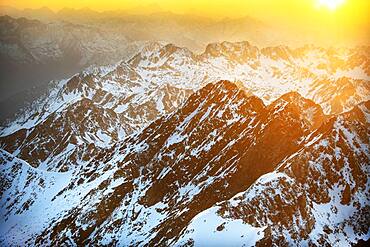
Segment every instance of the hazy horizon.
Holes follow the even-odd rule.
[[[259,1],[170,1],[163,0],[155,1],[142,1],[138,2],[109,0],[103,2],[99,1],[55,1],[51,2],[43,1],[22,1],[5,0],[0,7],[2,13],[9,11],[9,7],[28,13],[34,11],[41,15],[42,9],[46,12],[50,10],[56,15],[62,10],[85,11],[86,16],[95,13],[104,17],[117,17],[131,15],[148,16],[165,12],[190,18],[202,18],[215,22],[230,21],[248,17],[269,27],[281,36],[288,36],[292,43],[302,43],[296,41],[308,40],[304,43],[330,46],[364,45],[370,44],[370,22],[368,17],[370,6],[370,2],[365,0],[334,0],[339,3],[334,7],[322,0],[304,0],[299,2],[290,0],[274,1],[263,0]],[[288,44],[283,40],[277,40],[277,43]],[[229,40],[227,36],[223,40]]]

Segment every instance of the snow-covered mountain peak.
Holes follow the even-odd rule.
[[[186,48],[176,46],[172,44],[168,44],[164,45],[158,43],[154,43],[144,47],[140,52],[127,62],[132,66],[137,67],[150,68],[172,66],[178,66],[183,64],[186,59],[193,59],[193,53]]]

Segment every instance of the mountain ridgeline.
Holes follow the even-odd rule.
[[[337,114],[351,109],[358,104],[369,99],[369,66],[368,47],[336,50],[310,46],[294,49],[286,47],[269,47],[261,49],[246,42],[231,43],[223,42],[208,45],[204,52],[197,55],[186,49],[171,44],[165,45],[151,43],[130,59],[111,66],[93,67],[64,80],[51,82],[47,92],[22,110],[19,114],[0,129],[0,143],[6,151],[36,167],[52,171],[67,171],[81,164],[98,149],[111,147],[115,143],[123,140],[129,135],[139,132],[159,117],[170,113],[179,108],[192,93],[206,85],[224,79],[232,80],[249,95],[255,95],[263,100],[264,104],[269,104],[290,91],[296,91],[303,96],[319,104],[326,114]]]

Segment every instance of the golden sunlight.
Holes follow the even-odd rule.
[[[0,246],[212,246],[370,246],[370,0],[0,0]]]
[[[321,7],[322,6],[327,8],[331,10],[335,10],[336,9],[343,4],[344,4],[345,0],[318,0],[318,5]]]
[[[269,33],[270,36],[287,36],[284,40],[280,38],[271,39],[265,44],[270,45],[278,40],[285,43],[299,45],[295,37],[300,37],[299,44],[312,43],[330,45],[367,45],[370,41],[369,25],[370,0],[261,0],[142,0],[138,1],[130,0],[13,0],[0,0],[0,12],[23,10],[30,14],[33,10],[39,13],[49,13],[57,15],[68,12],[72,9],[92,14],[96,12],[108,14],[137,15],[148,16],[161,13],[171,13],[185,16],[189,19],[196,16],[220,21],[231,19],[239,21],[251,18],[257,22],[264,23],[265,27],[269,26],[276,34]],[[227,39],[238,39],[234,36],[244,34],[238,33]],[[262,37],[266,31],[258,30]]]

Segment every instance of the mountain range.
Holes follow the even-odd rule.
[[[230,40],[243,40],[249,37],[266,40],[263,35],[265,29],[271,29],[261,22],[249,17],[233,20],[213,20],[208,18],[189,15],[177,15],[172,13],[162,12],[149,15],[137,15],[121,13],[96,13],[90,10],[81,10],[65,9],[56,14],[47,9],[18,11],[7,11],[6,7],[0,8],[0,13],[9,14],[0,17],[0,80],[1,122],[46,92],[49,80],[58,80],[69,77],[74,74],[91,66],[97,66],[113,64],[121,60],[127,60],[138,52],[147,42],[173,43],[187,47],[194,51],[202,50],[210,40],[224,40],[226,36]],[[170,30],[177,30],[176,34]]]
[[[369,119],[369,47],[331,50],[309,45],[295,49],[283,46],[259,48],[247,42],[224,42],[208,44],[204,52],[197,54],[188,49],[169,44],[149,43],[131,58],[111,66],[92,67],[69,78],[48,83],[48,91],[2,126],[0,133],[1,158],[0,245],[56,245],[177,246],[231,245],[260,246],[280,245],[349,246],[369,239]]]
[[[201,53],[209,43],[226,41],[235,42],[248,40],[260,47],[273,46],[284,44],[295,48],[307,43],[312,43],[323,35],[325,41],[330,41],[332,37],[322,34],[314,34],[315,40],[308,34],[315,33],[315,30],[303,30],[304,26],[294,32],[283,24],[265,22],[250,16],[233,19],[214,19],[188,14],[177,14],[162,11],[158,8],[150,7],[156,11],[150,14],[141,14],[134,11],[98,12],[87,9],[63,9],[56,13],[47,8],[18,10],[4,6],[0,6],[0,43],[0,96],[2,115],[2,121],[11,116],[11,113],[17,111],[36,99],[45,92],[49,81],[66,78],[90,66],[97,66],[113,64],[130,58],[149,42],[158,42],[164,44],[171,43],[181,47],[186,47],[194,53]],[[335,43],[330,45],[341,46]]]
[[[55,159],[62,159],[65,167],[69,162],[69,154],[76,153],[75,148],[80,149],[80,146],[91,145],[102,147],[108,146],[141,129],[160,116],[167,114],[178,108],[190,94],[208,83],[226,79],[235,82],[248,93],[260,97],[266,105],[284,94],[294,90],[320,104],[326,114],[334,114],[349,110],[360,102],[369,100],[368,52],[366,47],[336,52],[325,50],[315,47],[305,47],[294,50],[284,47],[272,47],[260,49],[247,42],[233,43],[224,42],[210,44],[203,53],[197,55],[187,49],[168,44],[151,43],[130,59],[111,66],[91,68],[64,80],[52,82],[47,93],[17,115],[15,120],[2,127],[0,138],[8,151],[37,166],[45,161],[56,164]],[[320,54],[321,60],[314,59],[312,54]],[[82,121],[85,127],[79,127]],[[56,144],[60,145],[57,149]]]

